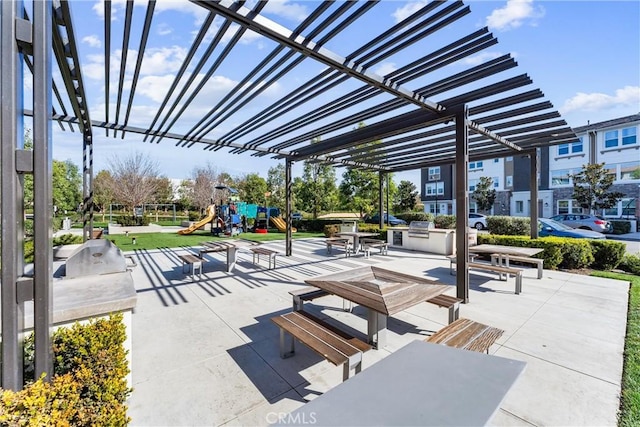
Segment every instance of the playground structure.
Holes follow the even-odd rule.
[[[216,205],[213,204],[207,207],[205,217],[200,220],[195,222],[185,229],[178,230],[177,234],[183,235],[190,234],[207,224],[215,220],[219,225],[221,222],[224,227],[224,222],[218,216]]]
[[[270,217],[271,222],[275,225],[279,232],[286,232],[286,223],[282,217],[278,216],[276,217]],[[292,232],[297,232],[297,228],[293,227],[291,229]]]

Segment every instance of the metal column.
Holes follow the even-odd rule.
[[[378,206],[379,218],[379,226],[381,230],[384,226],[384,197],[383,199],[384,192],[384,173],[380,170],[378,174],[379,182],[379,202]],[[389,214],[387,211],[387,215]]]
[[[469,301],[468,246],[468,238],[469,234],[468,219],[469,200],[468,195],[468,129],[467,125],[468,111],[466,105],[455,115],[456,135],[455,191],[456,197],[456,262],[457,266],[456,273],[457,298],[461,298],[465,304]]]
[[[286,159],[285,164],[285,192],[286,214],[286,221],[287,225],[286,230],[286,239],[285,256],[292,256],[292,231],[291,227],[292,215],[292,199],[291,195],[292,191],[292,162],[290,159]]]
[[[19,285],[18,280],[23,274],[23,249],[24,231],[23,201],[24,195],[22,178],[18,172],[18,151],[23,148],[23,77],[22,70],[23,56],[18,45],[19,37],[30,37],[30,31],[18,31],[18,27],[24,30],[30,27],[23,19],[23,1],[2,1],[1,5],[0,24],[1,37],[0,44],[0,64],[2,71],[2,78],[0,83],[1,97],[0,128],[1,145],[0,152],[1,206],[0,205],[2,246],[1,253],[1,275],[2,357],[2,388],[17,390],[23,388],[23,361],[21,333],[24,321],[24,304],[20,302],[23,298],[19,294]]]
[[[534,150],[529,153],[530,161],[530,203],[531,207],[530,216],[531,221],[530,228],[530,235],[532,239],[538,238],[538,218],[539,214],[538,209],[538,182],[537,178],[538,174],[538,161],[537,150]]]
[[[82,208],[83,220],[83,241],[85,241],[92,238],[93,224],[93,154],[92,135],[90,127],[85,127],[83,134],[83,204]]]

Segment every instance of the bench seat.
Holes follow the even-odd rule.
[[[453,255],[448,255],[447,257],[450,261],[450,273],[451,275],[455,275],[454,264],[458,263],[457,262],[457,255],[455,254],[451,254]],[[479,255],[470,253],[469,256],[469,262],[474,262],[477,257]]]
[[[345,252],[345,257],[350,257],[352,250],[352,244],[351,239],[339,238],[326,238],[325,241],[327,249],[327,254],[331,254],[333,246],[335,246],[343,248]]]
[[[499,274],[500,279],[502,278],[502,274],[505,274],[508,278],[508,275],[515,275],[515,294],[520,294],[522,289],[522,284],[523,270],[514,268],[487,264],[474,262],[470,262],[468,265],[471,270],[471,268],[475,269],[488,271],[495,272]]]
[[[534,264],[537,268],[537,278],[542,280],[543,274],[543,268],[544,260],[540,258],[536,258],[519,256],[511,256],[511,255],[507,257],[509,261],[516,261],[522,263]],[[500,256],[497,254],[491,254],[491,263],[496,265],[497,261]]]
[[[293,311],[301,311],[303,308],[303,303],[306,301],[311,301],[314,299],[329,295],[329,292],[318,288],[313,286],[307,286],[309,287],[299,288],[288,292],[293,298]]]
[[[388,255],[388,245],[386,241],[380,239],[366,238],[361,238],[360,241],[361,246],[366,258],[370,258],[370,252],[372,248],[378,248],[381,255]]]
[[[441,329],[423,341],[439,344],[442,344],[457,348],[474,351],[488,353],[489,349],[504,332],[503,330],[464,318],[459,319]]]
[[[252,252],[253,256],[253,263],[256,264],[256,256],[259,264],[260,255],[266,255],[269,260],[269,269],[275,268],[276,262],[276,256],[280,254],[279,252],[274,250],[257,246],[259,247],[249,247],[248,249]]]
[[[425,301],[428,303],[434,304],[440,307],[449,309],[449,325],[455,321],[459,318],[459,309],[460,305],[463,300],[459,298],[447,295],[442,294]]]
[[[359,339],[349,335],[313,316],[303,311],[296,311],[271,318],[271,319],[280,329],[280,356],[285,359],[296,354],[294,344],[296,339],[327,360],[337,366],[343,365],[343,381],[348,379],[352,369],[357,375],[361,370],[363,352],[372,349],[370,345]]]
[[[182,254],[178,256],[182,261],[182,265],[183,273],[187,273],[190,271],[188,270],[185,272],[184,268],[186,264],[191,271],[192,279],[195,280],[196,271],[198,271],[198,275],[201,276],[203,268],[203,260],[199,257],[195,255],[191,254]]]

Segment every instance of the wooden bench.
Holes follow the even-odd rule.
[[[327,254],[331,254],[333,246],[337,246],[343,248],[345,252],[345,257],[350,257],[352,250],[352,246],[351,239],[337,238],[327,238],[325,241],[327,248]]]
[[[520,256],[508,256],[508,261],[517,261],[517,262],[533,264],[537,266],[537,278],[542,280],[543,274],[543,266],[544,260],[539,258],[526,257]],[[498,259],[500,258],[500,254],[491,254],[491,264],[497,264]]]
[[[370,258],[370,252],[372,248],[379,248],[381,255],[387,255],[388,251],[388,243],[380,239],[362,238],[360,240],[361,246],[366,258]]]
[[[515,294],[520,294],[522,289],[522,284],[523,270],[509,267],[493,265],[475,262],[471,262],[467,264],[469,268],[494,272],[498,273],[501,281],[502,274],[509,275],[515,275]]]
[[[329,295],[329,292],[326,291],[313,286],[307,286],[309,287],[299,288],[288,292],[293,298],[293,311],[300,311],[303,309],[303,305],[305,301],[310,301],[314,299]]]
[[[451,254],[453,255],[448,255],[447,257],[450,261],[450,273],[451,275],[455,275],[454,264],[458,263],[457,262],[457,255],[455,254]],[[469,254],[469,262],[471,262],[475,261],[475,260],[478,255],[476,254]]]
[[[183,254],[178,256],[182,261],[182,272],[187,273],[190,271],[188,270],[185,272],[184,268],[186,264],[188,267],[191,271],[192,279],[195,280],[196,271],[198,271],[198,275],[201,276],[203,268],[203,260],[197,256],[192,254]]]
[[[355,375],[361,371],[363,352],[372,349],[370,345],[345,333],[315,317],[303,311],[296,311],[271,318],[271,320],[280,328],[280,356],[285,359],[296,354],[294,344],[296,339],[327,360],[337,366],[343,364],[343,380],[348,380],[351,370],[355,370]]]
[[[92,239],[98,239],[102,238],[103,234],[103,230],[101,229],[93,229],[92,232]]]
[[[256,255],[259,264],[260,255],[264,255],[268,256],[269,260],[269,269],[275,268],[276,262],[276,256],[279,255],[279,252],[274,250],[262,247],[249,247],[248,250],[252,252],[253,256],[253,263],[256,264]]]
[[[457,348],[480,352],[484,352],[488,353],[489,349],[504,332],[503,330],[464,318],[459,319],[441,329],[423,341],[439,344],[442,344]]]
[[[437,296],[426,301],[428,303],[434,304],[440,307],[449,309],[449,325],[455,321],[459,318],[459,309],[460,305],[463,300],[452,296],[442,294]]]

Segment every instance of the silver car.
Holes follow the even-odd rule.
[[[551,217],[551,219],[557,221],[574,228],[585,229],[603,233],[611,233],[613,228],[611,223],[600,216],[585,214],[561,214]]]

